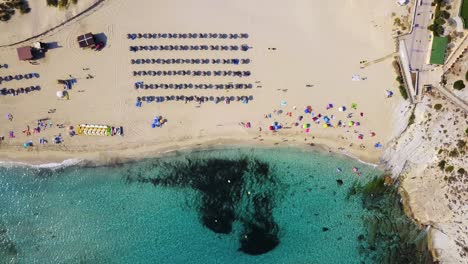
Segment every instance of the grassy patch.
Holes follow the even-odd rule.
[[[448,40],[446,37],[442,37],[434,36],[432,43],[430,62],[432,64],[443,65],[445,60],[445,56],[446,50],[448,44]]]
[[[461,5],[460,15],[464,21],[464,28],[467,29],[468,29],[468,0],[463,0],[462,7]]]

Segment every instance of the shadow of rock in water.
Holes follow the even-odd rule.
[[[273,217],[273,209],[278,196],[278,183],[268,164],[256,159],[241,158],[236,160],[217,158],[213,159],[188,159],[177,162],[167,162],[155,161],[150,163],[147,168],[135,172],[130,169],[126,177],[127,182],[151,183],[156,186],[190,188],[197,191],[201,196],[197,209],[199,213],[201,223],[207,228],[216,233],[228,234],[232,232],[233,224],[236,220],[242,223],[244,229],[240,238],[240,251],[253,255],[263,254],[274,249],[279,243],[279,228]]]
[[[377,177],[363,185],[355,183],[350,190],[349,196],[357,195],[361,195],[364,209],[363,219],[364,225],[367,229],[366,235],[359,235],[357,238],[359,245],[358,250],[369,262],[386,264],[399,263],[417,263],[425,264],[433,263],[432,256],[428,250],[427,230],[422,230],[410,219],[406,215],[402,209],[400,202],[400,197],[395,186],[385,185],[383,177]]]
[[[11,241],[8,235],[7,229],[0,222],[0,263],[17,263],[18,251],[15,244]]]

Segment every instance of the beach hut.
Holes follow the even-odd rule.
[[[93,34],[91,33],[87,33],[77,37],[77,40],[80,48],[94,48],[96,45],[95,39]]]
[[[30,46],[22,46],[24,47],[17,48],[17,52],[19,60],[24,61],[28,60],[32,60],[34,58],[33,53],[33,48]]]

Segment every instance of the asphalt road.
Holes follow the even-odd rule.
[[[414,21],[414,26],[411,35],[409,35],[405,42],[406,42],[407,49],[410,62],[410,67],[411,71],[427,71],[433,69],[433,66],[427,64],[430,55],[431,47],[431,32],[426,28],[432,24],[432,17],[435,7],[431,6],[431,0],[417,0],[416,13]]]

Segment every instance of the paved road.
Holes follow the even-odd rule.
[[[430,55],[431,47],[431,32],[426,28],[432,24],[432,15],[435,8],[431,4],[432,0],[416,0],[416,15],[414,20],[412,33],[405,40],[410,63],[410,67],[411,71],[426,71],[430,70],[434,68],[433,66],[427,64]]]
[[[468,104],[463,101],[450,91],[449,90],[445,88],[440,86],[436,86],[439,91],[455,104],[462,108],[466,112],[468,112]]]

